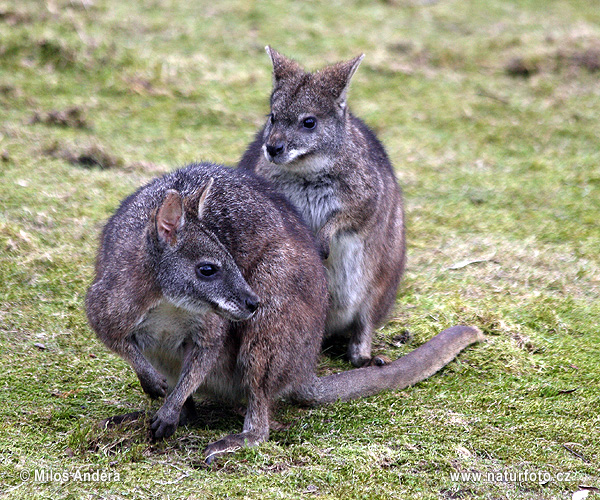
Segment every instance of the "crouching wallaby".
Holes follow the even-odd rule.
[[[205,448],[207,462],[220,454],[256,444],[268,438],[271,403],[282,397],[310,405],[360,397],[388,389],[406,387],[432,375],[457,355],[466,346],[482,338],[478,329],[461,326],[450,328],[406,356],[386,366],[363,368],[321,378],[315,374],[327,313],[328,296],[325,271],[312,236],[291,205],[262,180],[249,173],[211,164],[194,164],[152,181],[125,200],[104,228],[96,266],[96,277],[88,292],[86,302],[89,321],[101,340],[130,363],[150,398],[167,397],[151,423],[154,438],[168,437],[193,409],[193,392],[246,404],[243,432],[225,437]]]
[[[361,366],[370,361],[372,330],[382,324],[394,303],[405,260],[404,222],[402,193],[385,150],[372,131],[347,110],[347,94],[351,78],[364,56],[327,67],[315,73],[307,73],[295,62],[267,47],[273,66],[273,87],[268,121],[244,154],[239,164],[241,168],[253,171],[274,183],[299,211],[316,236],[326,262],[331,303],[327,318],[326,335],[349,337],[348,357],[355,366]]]

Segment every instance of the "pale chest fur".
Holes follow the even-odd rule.
[[[212,330],[215,326],[209,324],[208,315],[214,315],[208,309],[204,312],[192,312],[164,299],[146,315],[134,331],[136,342],[145,357],[154,367],[158,371],[166,377],[170,388],[174,387],[179,378],[186,344],[190,342],[202,342],[201,336],[208,334],[210,339]],[[217,360],[217,364],[196,391],[202,394],[209,393],[213,395],[238,401],[241,396],[240,390],[232,380],[231,374],[227,367],[229,359],[225,357]]]
[[[357,233],[342,230],[333,234],[330,244],[330,255],[325,263],[328,270],[328,285],[331,301],[327,322],[328,332],[345,329],[354,319],[365,299],[364,242]],[[339,196],[339,187],[333,177],[326,175],[306,172],[301,176],[279,171],[275,176],[271,170],[270,178],[278,188],[298,210],[313,232],[317,233],[329,219],[344,208]]]
[[[338,211],[341,205],[337,196],[335,187],[332,181],[326,178],[313,181],[307,181],[303,179],[293,182],[285,182],[279,187],[287,197],[290,202],[300,211],[301,215],[312,231],[316,233],[334,213]]]
[[[143,354],[157,370],[166,376],[171,387],[173,386],[179,376],[185,343],[190,341],[199,331],[206,328],[204,314],[192,313],[179,307],[168,301],[164,300],[154,308],[150,310],[140,323],[134,332],[135,339]]]
[[[276,166],[268,162],[263,162],[258,169],[260,174],[265,176],[275,184],[279,191],[283,193],[299,212],[312,231],[316,233],[331,216],[342,207],[338,194],[339,188],[335,179],[332,176],[322,173],[327,170],[325,160],[312,160],[312,161],[298,162],[294,164],[293,170],[288,171],[283,167]]]

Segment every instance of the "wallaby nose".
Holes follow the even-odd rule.
[[[278,141],[273,144],[267,144],[266,147],[267,152],[271,157],[275,157],[283,153],[283,152],[285,148],[285,143],[282,141]]]
[[[245,305],[248,310],[252,313],[254,313],[258,308],[260,304],[258,297],[254,296],[253,297],[249,297],[245,299]]]

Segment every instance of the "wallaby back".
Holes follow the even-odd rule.
[[[347,110],[347,95],[351,78],[359,66],[362,56],[324,68],[314,73],[306,72],[294,61],[267,47],[273,66],[273,88],[270,101],[271,111],[267,122],[239,161],[240,168],[250,170],[271,181],[299,211],[316,236],[327,267],[330,298],[326,330],[326,336],[344,336],[349,338],[348,355],[354,365],[361,366],[370,360],[372,331],[385,320],[395,302],[398,285],[404,270],[405,250],[403,200],[391,163],[382,145],[371,130]]]

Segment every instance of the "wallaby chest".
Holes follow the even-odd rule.
[[[142,350],[150,349],[159,344],[163,349],[174,350],[178,349],[182,343],[200,329],[205,328],[205,324],[204,315],[193,313],[177,306],[169,301],[163,300],[148,312],[137,327],[134,334]]]
[[[312,231],[316,233],[335,212],[339,211],[342,205],[339,196],[339,186],[335,178],[327,174],[311,174],[299,175],[281,171],[273,175],[269,176],[273,182],[299,212]]]

